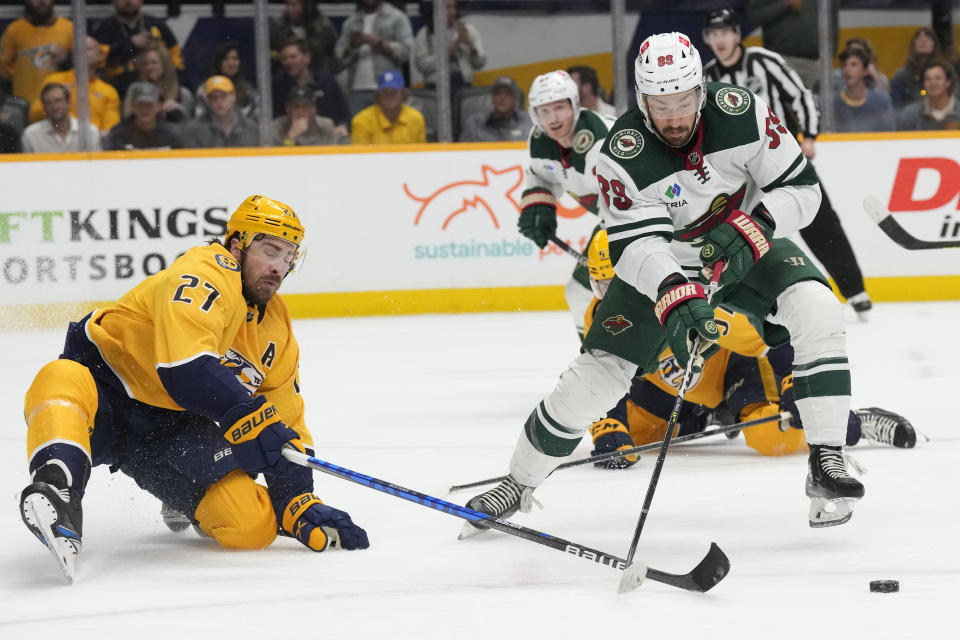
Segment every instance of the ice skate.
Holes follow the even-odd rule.
[[[917,433],[911,423],[902,416],[876,407],[870,407],[858,410],[854,413],[860,418],[863,437],[872,442],[889,445],[899,448],[912,448],[916,445]]]
[[[534,488],[525,486],[517,482],[512,476],[508,477],[495,487],[472,498],[466,505],[470,509],[488,514],[498,519],[507,519],[518,511],[526,513],[531,512],[533,504],[542,505],[532,496]],[[461,540],[477,534],[488,528],[481,524],[475,524],[468,521],[464,525],[459,537]]]
[[[178,533],[188,528],[191,524],[190,519],[180,512],[165,503],[162,503],[161,510],[161,516],[165,525],[174,533]]]
[[[868,313],[872,308],[872,301],[869,296],[865,291],[859,293],[848,298],[847,301],[857,314],[859,320],[863,322],[868,321]]]
[[[849,521],[852,516],[854,502],[864,496],[864,487],[860,482],[848,474],[842,448],[838,446],[818,445],[810,444],[809,470],[806,481],[806,495],[811,498],[809,517],[810,526],[816,528],[841,525]]]
[[[28,529],[47,547],[56,559],[62,572],[69,583],[73,583],[76,573],[75,564],[76,558],[81,548],[82,526],[82,512],[79,495],[68,487],[64,472],[57,466],[49,464],[42,467],[34,476],[34,482],[25,488],[21,495],[21,516]]]

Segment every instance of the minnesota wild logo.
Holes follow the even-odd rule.
[[[716,104],[725,112],[732,115],[740,115],[744,113],[749,109],[751,102],[750,94],[746,91],[737,87],[725,87],[717,91],[715,98]]]
[[[595,140],[595,136],[593,132],[588,129],[582,129],[575,134],[572,147],[575,152],[579,154],[584,154],[591,148]]]
[[[633,323],[623,316],[618,314],[617,316],[611,317],[603,321],[602,325],[604,329],[613,335],[617,335],[625,331],[633,326]]]
[[[624,129],[615,133],[612,137],[608,146],[612,154],[617,157],[623,159],[629,159],[635,157],[642,151],[644,143],[644,139],[639,131],[635,129]]]

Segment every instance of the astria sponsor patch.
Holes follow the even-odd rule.
[[[633,323],[623,316],[618,314],[617,316],[611,317],[603,321],[602,325],[604,329],[613,335],[617,335],[625,331],[633,326]]]

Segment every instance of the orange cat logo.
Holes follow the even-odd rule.
[[[482,165],[482,178],[478,180],[464,180],[451,183],[425,196],[419,196],[412,192],[407,182],[403,184],[404,193],[419,205],[413,225],[419,225],[422,220],[429,222],[440,221],[441,229],[445,230],[459,216],[478,212],[490,220],[494,228],[500,229],[500,221],[498,215],[514,214],[519,215],[519,197],[524,179],[523,169],[519,164],[499,170],[487,165]],[[577,212],[571,216],[571,210],[558,206],[558,214],[564,217],[576,217],[585,213],[581,207],[577,207]]]

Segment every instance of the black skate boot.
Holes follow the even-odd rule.
[[[810,444],[809,470],[806,482],[806,495],[811,498],[809,517],[809,525],[816,528],[845,524],[852,517],[853,503],[864,496],[865,490],[862,484],[847,473],[843,450],[838,446],[820,445]]]
[[[519,510],[525,513],[530,512],[533,504],[541,505],[532,495],[534,488],[525,486],[517,482],[512,476],[508,477],[495,487],[472,498],[466,505],[470,509],[491,515],[495,519],[507,519]],[[476,524],[468,521],[462,529],[459,539],[464,539],[479,533],[487,528],[479,520]]]
[[[82,527],[82,510],[79,495],[67,486],[66,476],[61,468],[53,464],[47,464],[39,469],[33,477],[34,482],[25,488],[21,495],[21,516],[28,529],[47,547],[57,560],[59,566],[68,582],[72,583],[76,574],[75,569],[76,557],[81,549]]]
[[[917,441],[917,432],[908,420],[898,414],[875,407],[868,407],[854,412],[861,420],[862,435],[869,441],[893,446],[899,448],[913,448]]]
[[[191,524],[190,519],[180,512],[165,503],[162,503],[161,510],[161,516],[165,525],[174,533],[178,533],[188,528]]]

